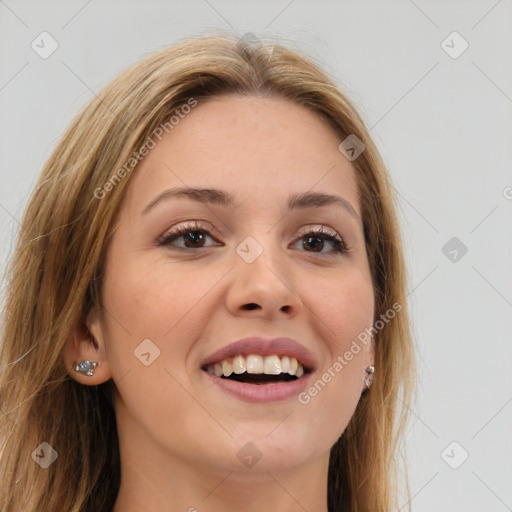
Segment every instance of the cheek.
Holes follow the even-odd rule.
[[[328,346],[333,360],[346,351],[357,337],[372,325],[374,314],[374,293],[371,278],[369,272],[356,270],[348,268],[334,278],[327,279],[316,288],[316,292],[310,292],[309,295],[312,302],[311,306],[321,322],[318,323],[318,332],[321,332],[325,340],[329,340]],[[366,346],[362,345],[362,352]]]
[[[126,330],[134,335],[147,337],[151,334],[157,338],[162,338],[180,322],[194,306],[198,304],[212,285],[219,279],[212,275],[206,275],[183,270],[180,266],[180,262],[172,262],[162,257],[144,262],[143,254],[140,258],[118,255],[112,257],[118,261],[108,269],[104,290],[105,306],[110,307],[115,318]]]
[[[155,374],[157,369],[164,373],[164,381],[169,379],[169,375],[164,372],[166,368],[183,383],[188,382],[187,367],[188,356],[195,342],[202,337],[204,326],[201,320],[208,319],[208,314],[198,319],[198,312],[207,303],[206,296],[222,278],[226,271],[207,271],[197,272],[184,270],[179,262],[171,262],[163,256],[145,261],[143,255],[139,258],[129,253],[120,250],[112,254],[112,260],[117,264],[108,266],[103,290],[105,310],[103,332],[109,355],[109,360],[115,380],[120,379],[129,372],[136,376],[145,377],[147,373]],[[159,355],[149,367],[144,366],[137,357],[137,353],[146,353],[146,344],[152,358],[154,353]]]
[[[108,266],[103,291],[105,310],[104,322],[102,327],[114,381],[124,405],[121,414],[128,412],[149,431],[154,430],[163,440],[168,434],[168,425],[174,424],[172,418],[179,418],[186,425],[188,415],[201,415],[200,408],[194,408],[194,403],[185,389],[189,389],[189,378],[184,364],[191,346],[200,334],[200,327],[192,321],[194,308],[218,279],[213,276],[209,278],[179,271],[177,265],[158,259],[146,264],[129,254],[120,252],[112,255],[112,261],[116,261],[115,265]],[[162,427],[161,432],[149,421],[157,417]],[[177,438],[183,433],[180,428]]]
[[[317,372],[316,378],[298,401],[317,411],[328,411],[333,424],[342,430],[353,414],[359,400],[363,386],[364,370],[367,363],[365,357],[371,349],[370,339],[365,330],[372,326],[374,311],[374,294],[370,273],[347,267],[345,271],[315,288],[317,292],[309,294],[311,302],[308,306],[316,313],[316,330],[325,342],[326,354],[322,366]]]

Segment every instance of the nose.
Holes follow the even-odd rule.
[[[303,305],[295,289],[293,272],[286,260],[286,255],[276,249],[270,249],[266,243],[265,249],[254,241],[249,239],[246,244],[242,243],[237,249],[234,268],[230,273],[232,283],[227,293],[226,304],[231,313],[235,315],[246,314],[252,317],[258,316],[269,320],[283,318],[290,318],[298,314]],[[246,257],[252,252],[252,256]],[[252,258],[259,253],[254,259]]]

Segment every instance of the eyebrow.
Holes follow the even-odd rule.
[[[220,189],[183,187],[179,188],[167,189],[159,194],[142,210],[141,215],[145,214],[150,210],[163,201],[173,198],[186,198],[198,202],[226,207],[236,208],[240,206],[240,203],[235,201],[234,197],[229,193]],[[349,201],[340,196],[325,193],[313,192],[305,192],[291,195],[288,200],[288,210],[300,209],[304,209],[313,207],[317,208],[332,205],[337,205],[343,207],[352,217],[361,222],[361,219]]]

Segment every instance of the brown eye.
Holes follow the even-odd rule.
[[[332,255],[336,253],[343,253],[347,252],[347,248],[344,242],[338,234],[323,227],[317,230],[312,230],[301,236],[302,245],[305,249],[310,248],[307,252],[311,252],[328,255]],[[323,251],[326,242],[334,247],[334,251]]]
[[[182,237],[186,248],[191,248],[202,247],[204,243],[206,233],[202,231],[186,231],[179,233],[174,234],[176,235],[171,236],[166,239],[167,245],[180,237]]]
[[[158,241],[158,245],[175,247],[179,249],[198,249],[208,247],[205,243],[206,238],[210,238],[213,240],[209,230],[203,228],[198,224],[196,223],[192,225],[185,225],[169,231],[164,234]],[[183,245],[176,245],[177,241],[182,242]]]
[[[343,240],[337,233],[326,228],[322,228],[309,230],[301,236],[302,246],[308,252],[329,256],[346,253],[348,250]],[[213,238],[209,230],[202,228],[198,224],[182,226],[165,233],[158,242],[158,245],[165,246],[174,247],[178,249],[198,249],[212,247],[205,244],[205,238]],[[326,244],[335,248],[330,251],[324,251]],[[183,245],[178,245],[176,241],[181,241]]]

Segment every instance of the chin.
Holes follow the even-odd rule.
[[[323,453],[329,450],[330,446],[319,446],[318,443],[326,440],[321,434],[313,437],[310,430],[303,426],[289,424],[285,427],[286,419],[280,426],[278,421],[269,429],[267,425],[256,428],[254,424],[238,429],[232,442],[228,443],[224,452],[223,461],[226,470],[243,473],[286,471],[310,462]]]

